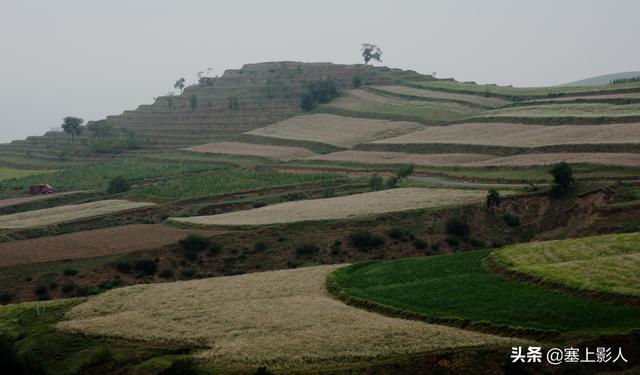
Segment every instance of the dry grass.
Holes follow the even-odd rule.
[[[205,144],[191,147],[184,149],[192,152],[236,155],[257,156],[284,161],[296,159],[302,159],[316,154],[306,148],[282,146],[262,145],[245,143],[229,142],[222,142],[217,143]]]
[[[258,225],[306,221],[340,219],[369,216],[382,213],[434,207],[465,203],[481,199],[486,195],[485,191],[473,190],[402,188],[331,198],[289,202],[243,211],[239,211],[217,215],[182,218],[174,218],[170,220],[184,223],[204,225]]]
[[[640,297],[640,233],[628,233],[589,237],[577,239],[530,243],[511,246],[499,250],[490,256],[510,269],[544,279],[562,283],[579,289],[611,293],[626,294]]]
[[[444,166],[457,165],[486,160],[495,159],[495,155],[473,154],[475,153],[464,154],[460,153],[446,154],[412,154],[396,152],[357,151],[351,150],[346,151],[342,151],[324,155],[320,155],[309,158],[311,160],[336,161],[341,161],[365,163],[380,164],[411,164],[429,166]]]
[[[511,103],[507,100],[496,98],[454,93],[426,89],[421,89],[402,86],[374,86],[374,88],[392,93],[415,96],[430,98],[448,99],[464,101],[471,103],[488,106],[499,106]]]
[[[355,118],[324,114],[297,116],[266,127],[257,129],[250,132],[248,134],[278,138],[311,141],[324,143],[344,147],[351,147],[361,143],[393,137],[423,128],[425,127],[417,123]]]
[[[160,225],[152,225],[136,224],[95,230],[72,233],[56,236],[31,239],[22,241],[0,243],[0,267],[4,267],[24,264],[55,261],[66,259],[78,259],[104,256],[157,248],[172,244],[189,234],[196,233],[206,235],[215,235],[215,231],[204,231],[186,230]]]
[[[340,266],[320,266],[289,270],[275,271],[183,282],[135,286],[113,290],[92,298],[87,302],[73,308],[68,314],[68,320],[57,324],[60,329],[68,331],[176,344],[196,345],[206,348],[198,355],[218,365],[251,368],[266,365],[273,369],[296,369],[340,365],[449,348],[511,343],[511,339],[448,327],[387,317],[348,306],[328,296],[324,285],[327,275]]]
[[[518,166],[541,165],[548,165],[564,161],[568,163],[584,163],[638,167],[640,164],[640,154],[634,153],[542,153],[540,154],[527,154],[504,157],[483,161],[475,162],[464,164],[464,166]]]
[[[128,210],[155,205],[155,203],[143,202],[134,202],[123,200],[104,200],[95,202],[73,205],[67,205],[51,208],[0,216],[0,229],[14,229],[35,227],[48,225],[108,214],[116,212]]]
[[[625,143],[640,143],[640,123],[600,125],[587,125],[573,126],[569,125],[553,126],[530,125],[497,123],[470,123],[446,126],[430,127],[423,130],[379,141],[375,143],[406,144],[449,143],[458,144],[492,145],[530,147],[550,145],[572,144]]]

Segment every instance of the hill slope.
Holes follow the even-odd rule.
[[[558,86],[591,86],[606,85],[610,83],[610,81],[617,79],[624,78],[640,77],[640,71],[630,71],[628,72],[621,72],[598,76],[588,78],[576,81],[563,84]]]

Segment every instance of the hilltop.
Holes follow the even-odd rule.
[[[640,71],[630,71],[626,72],[621,72],[591,77],[576,81],[563,84],[558,86],[592,86],[607,85],[612,81],[618,79],[640,77]]]

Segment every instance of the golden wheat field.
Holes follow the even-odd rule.
[[[463,153],[441,154],[412,154],[397,152],[359,151],[353,150],[346,150],[324,155],[318,155],[307,159],[311,160],[334,161],[342,161],[379,164],[411,164],[429,166],[442,166],[457,165],[486,160],[495,159],[495,155],[476,154],[472,153],[465,154]]]
[[[377,214],[415,209],[438,207],[475,201],[482,199],[487,192],[477,190],[447,189],[399,188],[332,198],[318,199],[289,202],[243,211],[239,211],[216,215],[181,218],[171,218],[174,222],[202,225],[263,225],[268,224],[364,217]]]
[[[389,86],[374,86],[374,88],[385,91],[397,94],[416,96],[430,98],[447,99],[463,101],[475,104],[490,106],[499,106],[509,104],[510,102],[506,100],[498,98],[487,97],[476,95],[471,95],[446,92],[426,89],[421,89],[403,86],[398,86],[393,85]]]
[[[142,202],[133,202],[125,200],[104,200],[100,201],[73,205],[67,205],[50,208],[0,216],[0,229],[14,229],[36,227],[54,224],[113,213],[128,210],[152,206],[156,203]]]
[[[325,143],[343,147],[350,147],[363,143],[397,136],[424,128],[421,124],[410,122],[355,118],[326,114],[315,114],[294,117],[263,128],[252,130],[248,134],[278,138],[311,141]]]
[[[299,147],[264,145],[244,143],[234,142],[222,142],[218,143],[205,144],[191,147],[184,149],[189,151],[203,153],[211,153],[235,155],[257,156],[284,161],[295,159],[300,159],[314,155],[312,151]]]
[[[68,320],[57,324],[59,329],[80,333],[203,347],[198,356],[219,365],[245,367],[267,366],[274,369],[299,369],[387,358],[394,356],[428,352],[440,349],[511,343],[512,339],[483,334],[450,327],[388,317],[349,306],[328,296],[325,287],[325,280],[329,273],[341,266],[329,265],[181,282],[149,285],[138,285],[109,291],[73,308],[67,315]]]
[[[467,163],[462,166],[520,166],[543,165],[548,165],[564,161],[568,163],[585,163],[609,165],[627,166],[636,167],[640,165],[640,154],[636,153],[542,153],[538,154],[527,154],[496,158],[490,160]]]
[[[434,126],[412,133],[378,141],[374,143],[397,144],[418,144],[441,143],[492,145],[507,146],[532,147],[549,145],[572,144],[640,143],[640,123],[615,124],[603,125],[582,125],[576,126],[566,125],[552,126],[499,123],[471,123],[446,126]]]

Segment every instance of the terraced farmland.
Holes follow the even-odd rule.
[[[606,153],[541,153],[527,154],[503,157],[483,161],[479,161],[466,164],[466,166],[486,167],[489,166],[522,166],[549,165],[564,161],[568,163],[584,163],[636,167],[640,164],[640,153]]]
[[[265,157],[272,159],[286,161],[294,159],[302,159],[307,157],[314,156],[313,152],[304,148],[296,147],[261,145],[233,142],[220,142],[195,146],[185,149],[192,152],[205,153],[225,154],[232,155],[241,155]]]
[[[346,95],[335,100],[323,106],[318,110],[342,115],[355,117],[374,118],[395,120],[416,121],[428,124],[439,124],[453,121],[481,113],[478,109],[456,103],[435,103],[391,98],[374,94],[363,90],[349,90]]]
[[[159,225],[131,225],[87,231],[65,234],[48,238],[38,238],[20,241],[0,243],[0,267],[5,267],[23,264],[46,262],[71,259],[80,259],[127,253],[148,249],[153,249],[172,244],[185,237],[189,234],[195,234],[212,235],[217,233],[212,231],[203,231],[185,230]]]
[[[469,163],[494,159],[497,158],[493,155],[466,153],[428,154],[415,154],[396,152],[385,152],[348,150],[329,154],[310,157],[308,160],[328,161],[339,161],[378,164],[411,164],[427,166],[443,166],[464,165]]]
[[[50,208],[0,216],[0,229],[15,229],[36,227],[72,221],[130,210],[147,207],[155,205],[154,203],[144,202],[134,202],[123,200],[104,200],[100,201],[73,205],[67,205]]]
[[[531,147],[568,144],[603,144],[640,143],[640,123],[597,125],[582,125],[578,126],[566,125],[560,125],[551,127],[542,125],[531,125],[500,123],[469,123],[445,126],[433,127],[392,138],[377,141],[373,143],[394,144],[426,144],[433,143],[456,144],[491,145],[525,147]]]
[[[640,233],[630,233],[628,234],[616,234],[575,239],[532,243],[511,246],[498,250],[491,255],[490,259],[507,270],[531,276],[543,280],[551,281],[585,291],[593,291],[605,294],[610,293],[640,297],[640,279],[637,274],[640,267]]]
[[[247,368],[266,365],[277,370],[323,368],[363,361],[372,361],[445,349],[510,343],[514,340],[442,326],[386,317],[348,306],[328,296],[324,285],[326,276],[340,266],[320,266],[167,284],[134,286],[107,292],[71,309],[66,320],[57,325],[64,331],[176,344],[192,345],[204,348],[197,356],[219,366],[233,366]]]
[[[617,105],[604,103],[556,103],[540,105],[509,107],[488,111],[478,116],[480,118],[484,117],[495,118],[505,117],[518,118],[575,118],[580,119],[597,118],[602,119],[602,123],[617,121],[622,121],[626,122],[637,121],[640,116],[640,104]]]
[[[312,115],[297,116],[266,127],[253,130],[249,134],[268,137],[319,142],[344,147],[351,147],[358,144],[393,137],[421,129],[423,125],[411,122],[380,120],[346,117],[327,114],[314,114]]]
[[[22,169],[4,168],[0,168],[0,181],[11,179],[19,178],[34,175],[39,175],[52,172],[45,170],[26,170]]]
[[[173,222],[202,225],[260,225],[306,221],[358,218],[389,212],[438,207],[467,203],[481,200],[487,192],[474,190],[436,189],[402,188],[331,198],[289,202],[259,208],[250,210],[210,216],[200,216],[184,218],[171,218]]]
[[[441,91],[431,90],[423,88],[393,85],[388,85],[386,86],[374,86],[375,89],[409,98],[411,97],[415,97],[427,99],[440,99],[465,102],[490,107],[497,107],[511,103],[511,102],[500,98],[486,97],[476,95],[460,94]]]

